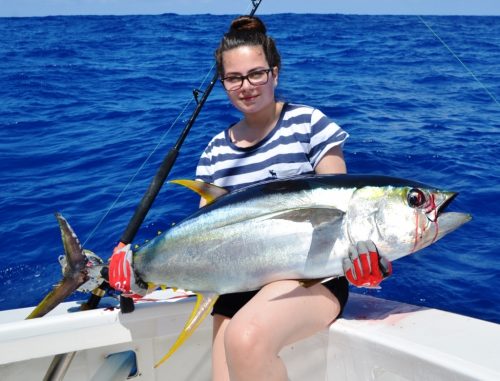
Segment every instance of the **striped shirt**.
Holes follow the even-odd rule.
[[[342,146],[349,135],[336,124],[328,119],[321,111],[307,106],[286,103],[275,127],[265,138],[254,146],[242,148],[232,143],[228,133],[230,127],[216,135],[208,144],[199,161],[196,172],[196,178],[225,188],[230,191],[262,181],[273,179],[280,179],[302,174],[311,174],[324,155],[334,146]]]

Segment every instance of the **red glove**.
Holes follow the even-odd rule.
[[[147,290],[136,283],[134,272],[131,265],[133,252],[130,248],[130,244],[125,245],[124,243],[120,242],[114,249],[109,264],[109,282],[110,286],[119,291],[122,291],[124,296],[127,296],[135,298],[140,298],[145,295]]]
[[[372,241],[360,241],[355,245],[351,245],[349,249],[349,257],[343,260],[343,268],[346,277],[351,284],[357,287],[376,287],[380,284],[382,280],[392,274],[392,264],[386,258],[379,256],[377,249]]]

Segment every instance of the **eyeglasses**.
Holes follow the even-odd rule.
[[[221,81],[224,87],[228,91],[234,91],[240,89],[243,85],[245,78],[252,86],[259,86],[263,85],[267,83],[269,79],[269,74],[273,69],[262,69],[253,71],[244,76],[230,76],[222,78]]]

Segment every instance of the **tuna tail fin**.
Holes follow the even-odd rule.
[[[88,259],[75,233],[64,217],[60,213],[55,213],[60,227],[63,244],[65,253],[66,265],[63,269],[63,278],[46,296],[28,316],[26,319],[29,319],[43,316],[49,312],[88,280],[88,276],[87,265]]]
[[[218,198],[228,193],[229,193],[226,189],[212,184],[201,181],[190,180],[182,179],[177,180],[168,181],[177,184],[182,185],[193,191],[197,193],[206,200],[207,204],[210,204]]]
[[[214,293],[208,294],[197,294],[197,300],[192,312],[181,333],[166,355],[162,357],[154,367],[156,368],[167,360],[192,334],[198,327],[206,317],[219,297],[219,295]]]

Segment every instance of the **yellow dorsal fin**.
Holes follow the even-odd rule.
[[[212,308],[219,296],[218,294],[212,293],[210,294],[196,294],[197,298],[196,303],[191,314],[182,331],[175,342],[169,350],[167,354],[161,358],[155,366],[155,368],[162,364],[164,362],[183,344],[186,339],[190,337],[210,312]]]
[[[211,203],[216,199],[228,193],[226,189],[215,185],[201,181],[182,179],[177,180],[173,180],[169,182],[185,186],[186,187],[197,193],[206,200],[207,204]]]

